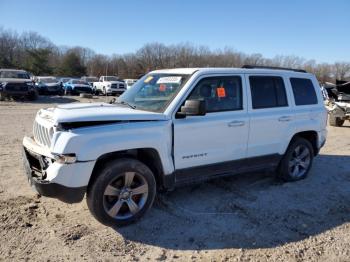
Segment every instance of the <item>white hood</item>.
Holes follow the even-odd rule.
[[[166,115],[160,113],[156,113],[129,108],[128,106],[120,105],[116,104],[100,103],[71,103],[69,104],[60,105],[54,108],[43,109],[39,111],[39,116],[46,119],[50,120],[56,124],[60,123],[75,122],[98,121],[120,121],[145,120],[166,120]]]

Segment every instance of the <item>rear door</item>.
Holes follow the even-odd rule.
[[[174,118],[174,155],[175,169],[181,169],[201,166],[228,161],[245,158],[246,154],[249,124],[247,112],[246,97],[246,91],[244,87],[244,75],[211,76],[202,77],[194,87],[187,99],[202,99],[206,101],[207,107],[207,113],[203,116],[188,116],[182,119],[178,118]]]
[[[265,156],[278,154],[282,154],[281,150],[289,133],[289,129],[294,117],[290,109],[290,104],[288,92],[286,88],[285,80],[282,75],[269,75],[247,74],[246,77],[248,96],[248,109],[250,121],[250,126],[248,144],[247,157]]]

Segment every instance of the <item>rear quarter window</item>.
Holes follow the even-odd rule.
[[[318,103],[317,96],[315,91],[315,87],[310,79],[300,78],[290,78],[290,81],[292,88],[296,106],[305,105],[309,105],[316,104]]]

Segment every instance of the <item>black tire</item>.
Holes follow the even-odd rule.
[[[32,91],[28,93],[27,97],[29,101],[32,101],[37,100],[38,96],[38,92],[36,91]]]
[[[90,211],[95,218],[104,225],[118,227],[128,225],[140,219],[152,205],[156,194],[156,182],[152,171],[143,163],[134,159],[124,158],[108,162],[99,170],[97,170],[96,178],[89,184],[87,192],[87,204]],[[147,192],[135,194],[137,188],[141,192],[141,186],[144,191],[147,187]],[[133,173],[130,184],[127,182],[129,175]],[[111,188],[113,193],[108,193]],[[134,208],[136,203],[137,209]]]
[[[59,92],[58,90],[58,96],[62,96],[66,93],[65,92],[62,88]]]
[[[0,92],[0,101],[4,101],[6,99],[6,95],[2,92]]]
[[[308,174],[312,166],[313,159],[314,155],[313,147],[309,141],[305,139],[300,137],[295,137],[291,142],[280,163],[277,171],[280,178],[286,181],[297,181],[305,178]],[[297,157],[296,151],[298,148],[304,150],[306,150],[304,154],[309,153],[304,158],[300,157],[301,158]],[[298,169],[294,166],[291,165],[294,164],[298,166]],[[300,168],[300,173],[294,171],[299,171]]]
[[[342,118],[332,116],[331,114],[329,117],[329,122],[330,126],[333,126],[340,127],[344,124],[345,120],[340,119]]]

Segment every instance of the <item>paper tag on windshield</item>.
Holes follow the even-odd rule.
[[[176,84],[180,84],[181,82],[182,77],[180,76],[170,76],[168,77],[162,77],[158,79],[157,84],[172,84],[172,83]]]
[[[148,76],[144,81],[144,83],[146,83],[150,82],[153,78],[153,76]]]

